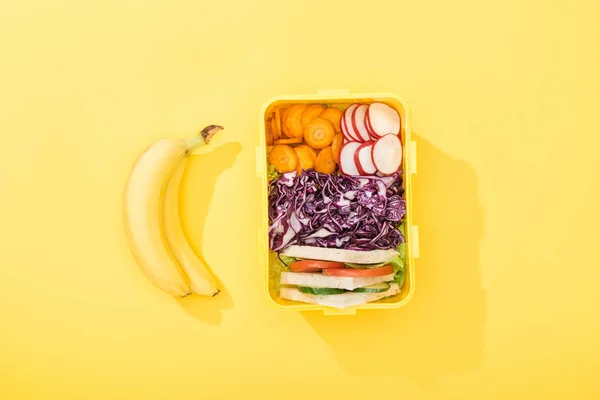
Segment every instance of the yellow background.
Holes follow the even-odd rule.
[[[600,305],[598,245],[600,221],[599,117],[599,7],[595,1],[372,1],[356,3],[337,1],[152,1],[4,0],[0,6],[0,399],[122,399],[228,398],[302,399],[313,398],[500,399],[600,399]],[[311,93],[332,87],[362,92],[390,91],[404,97],[411,106],[413,131],[419,146],[419,170],[414,180],[414,217],[420,228],[421,257],[416,264],[416,295],[406,307],[393,311],[361,312],[355,317],[326,317],[318,313],[283,312],[270,306],[263,295],[263,267],[255,260],[261,189],[255,176],[254,147],[258,144],[259,112],[264,101],[274,95]],[[188,136],[212,122],[226,127],[211,156],[194,156],[186,175],[183,202],[186,228],[196,249],[201,249],[228,290],[215,300],[176,301],[154,288],[135,265],[125,243],[121,219],[121,195],[129,168],[139,152],[158,137]]]

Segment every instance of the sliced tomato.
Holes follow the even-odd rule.
[[[390,265],[385,265],[385,266],[374,268],[357,269],[353,268],[329,269],[324,271],[325,274],[331,276],[358,277],[372,277],[383,276],[388,275],[393,273],[393,267]]]
[[[303,260],[299,261],[291,262],[290,267],[291,271],[296,272],[313,272],[330,269],[340,269],[344,267],[344,263],[313,260]]]

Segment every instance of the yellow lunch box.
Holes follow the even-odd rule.
[[[410,112],[407,102],[398,96],[388,93],[359,93],[353,94],[348,90],[321,90],[315,95],[301,95],[279,96],[268,100],[262,107],[260,117],[260,143],[255,152],[257,177],[261,179],[262,196],[261,209],[261,226],[258,233],[258,247],[259,263],[264,269],[264,291],[269,302],[281,309],[301,311],[316,310],[322,311],[327,315],[354,315],[358,309],[392,309],[401,307],[407,303],[413,295],[415,290],[415,274],[414,261],[419,255],[418,226],[413,224],[412,215],[412,198],[411,183],[412,175],[417,172],[416,164],[416,142],[411,141],[410,118]],[[279,298],[277,287],[272,280],[279,279],[272,269],[277,255],[270,251],[268,233],[268,201],[267,152],[267,125],[278,118],[278,110],[293,104],[304,103],[324,103],[340,107],[346,106],[352,103],[372,103],[382,102],[396,109],[400,115],[401,121],[401,140],[403,147],[403,154],[401,167],[406,206],[405,225],[406,254],[405,267],[406,278],[399,294],[375,302],[339,309],[313,304],[309,304],[286,300]]]

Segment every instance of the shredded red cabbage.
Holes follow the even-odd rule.
[[[403,196],[402,180],[400,172],[388,177],[357,177],[342,175],[321,174],[310,168],[297,177],[295,172],[287,173],[272,181],[269,186],[269,231],[270,247],[272,251],[280,251],[293,244],[356,250],[388,249],[395,248],[405,240],[398,228],[406,212],[406,205]]]

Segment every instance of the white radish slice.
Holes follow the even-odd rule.
[[[349,133],[348,128],[346,124],[346,120],[345,116],[348,109],[347,109],[343,112],[342,117],[340,123],[341,130],[344,138],[346,140],[352,140],[352,139]],[[347,107],[350,108],[351,106]]]
[[[396,172],[400,168],[402,160],[402,145],[399,137],[393,134],[387,134],[375,142],[372,149],[372,156],[373,162],[378,171],[385,175],[390,175]]]
[[[370,122],[368,110],[367,111],[365,114],[365,126],[372,140],[376,140],[379,138],[375,133],[372,128]]]
[[[342,116],[340,123],[341,131],[343,135],[344,141],[349,140],[347,141],[351,140],[351,138],[349,134],[348,129],[345,122],[345,111],[344,114]]]
[[[360,162],[360,158],[359,156],[361,149],[362,148],[363,148],[364,143],[363,143],[355,150],[354,157],[354,162],[357,168],[358,172],[359,175],[363,176],[367,175]]]
[[[346,109],[342,117],[342,127],[344,127],[346,132],[344,135],[348,140],[353,141],[360,141],[358,133],[354,129],[352,125],[352,117],[354,109],[360,105],[356,103],[353,103]]]
[[[369,107],[367,104],[362,104],[357,107],[354,110],[351,118],[354,131],[357,133],[361,141],[367,141],[371,139],[369,134],[365,126],[365,115]]]
[[[355,155],[355,163],[360,174],[361,175],[370,175],[374,174],[377,170],[374,164],[372,157],[372,148],[375,142],[369,141],[364,143],[356,150]]]
[[[376,136],[381,137],[388,134],[398,135],[400,132],[400,117],[397,111],[393,108],[383,103],[372,103],[367,111],[368,115],[368,121],[373,132]]]
[[[358,147],[360,147],[361,143],[353,141],[346,144],[342,146],[340,153],[340,169],[343,174],[348,175],[356,176],[360,175],[357,167],[355,161],[354,155]]]

